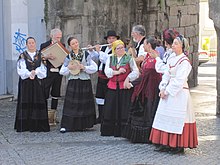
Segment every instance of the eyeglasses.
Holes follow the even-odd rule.
[[[123,50],[125,48],[123,47],[117,47],[116,50]]]

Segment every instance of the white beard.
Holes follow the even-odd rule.
[[[134,42],[138,42],[134,37],[133,40]]]

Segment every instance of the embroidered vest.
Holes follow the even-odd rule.
[[[126,70],[126,72],[122,74],[116,75],[115,75],[111,78],[109,80],[108,84],[108,88],[112,89],[116,89],[117,88],[117,84],[118,84],[120,89],[124,89],[124,86],[123,85],[125,80],[131,71],[130,65],[129,62],[131,58],[132,57],[128,55],[124,55],[122,58],[118,68],[117,67],[118,63],[117,61],[117,57],[115,56],[111,56],[110,59],[110,66],[113,70],[117,70],[121,68],[125,68]]]
[[[82,65],[83,64],[85,66],[87,66],[87,58],[89,54],[87,51],[82,51],[81,48],[77,57],[73,52],[68,55],[67,56],[68,59],[75,59],[80,61]],[[68,76],[68,80],[75,79],[88,80],[90,79],[90,75],[84,71],[80,71],[80,73],[76,75],[69,74]]]
[[[41,56],[41,55],[37,50],[35,56],[34,55],[34,59],[33,61],[30,55],[29,55],[27,51],[24,51],[20,56],[19,58],[23,58],[24,59],[28,70],[30,71],[34,70],[41,65],[41,59],[42,61]]]

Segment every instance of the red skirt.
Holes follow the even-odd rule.
[[[165,132],[154,128],[152,128],[149,140],[153,143],[156,144],[166,145],[172,147],[177,147],[192,148],[196,148],[196,147],[198,144],[198,140],[196,127],[196,123],[195,122],[193,123],[186,123],[184,124],[183,133],[181,134],[177,134]]]

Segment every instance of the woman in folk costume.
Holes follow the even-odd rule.
[[[165,54],[164,54],[162,59],[158,56],[157,58],[156,56],[156,61],[155,68],[158,73],[162,73],[163,74],[167,69],[167,65],[166,65],[169,60],[170,58],[171,60],[171,58],[176,56],[174,52],[173,54],[172,45],[173,41],[179,34],[176,30],[172,29],[167,29],[163,31],[163,36],[164,44],[166,48],[166,50]]]
[[[144,48],[146,52],[148,52],[141,66],[141,73],[140,77],[131,83],[132,86],[135,86],[131,101],[132,102],[130,110],[130,114],[126,128],[123,133],[123,137],[128,139],[134,143],[148,143],[152,125],[159,101],[159,89],[158,87],[161,80],[161,74],[157,73],[155,69],[156,57],[158,56],[158,52],[155,49],[157,45],[157,40],[153,37],[149,37],[144,40]]]
[[[70,37],[67,42],[71,50],[70,54],[65,59],[60,71],[60,74],[68,77],[68,83],[64,102],[62,118],[61,123],[61,127],[60,132],[63,133],[71,131],[82,131],[88,128],[92,128],[95,123],[96,118],[94,98],[91,84],[90,75],[97,71],[97,64],[91,59],[89,54],[87,51],[83,51],[79,47],[79,43],[77,39],[73,37]]]
[[[46,132],[50,131],[48,120],[48,113],[46,101],[42,85],[42,79],[46,77],[47,70],[45,66],[42,62],[41,55],[36,49],[36,40],[32,37],[28,37],[26,41],[27,51],[24,51],[19,57],[17,64],[17,72],[19,75],[18,92],[18,96],[16,112],[16,116],[14,128],[15,128],[17,132],[29,131],[32,132]]]
[[[179,35],[179,36],[175,38],[172,47],[173,51],[177,55],[173,58],[168,61],[169,68],[168,72],[165,72],[159,87],[160,89],[160,100],[156,114],[154,120],[150,137],[150,141],[154,144],[158,144],[159,147],[155,149],[157,151],[168,152],[168,151],[174,154],[179,153],[183,153],[185,148],[195,148],[198,144],[196,124],[194,113],[192,108],[190,95],[189,88],[187,83],[187,79],[192,67],[189,60],[185,54],[185,50],[189,48],[188,42],[183,36]]]
[[[125,47],[124,43],[120,40],[115,40],[112,45],[112,49],[113,55],[108,58],[106,62],[105,71],[106,76],[109,78],[108,86],[108,90],[106,96],[104,108],[104,112],[103,121],[101,124],[101,136],[111,136],[120,137],[128,118],[129,109],[131,96],[133,89],[128,89],[130,81],[134,80],[139,77],[139,72],[136,64],[134,60],[131,56],[126,54]]]

